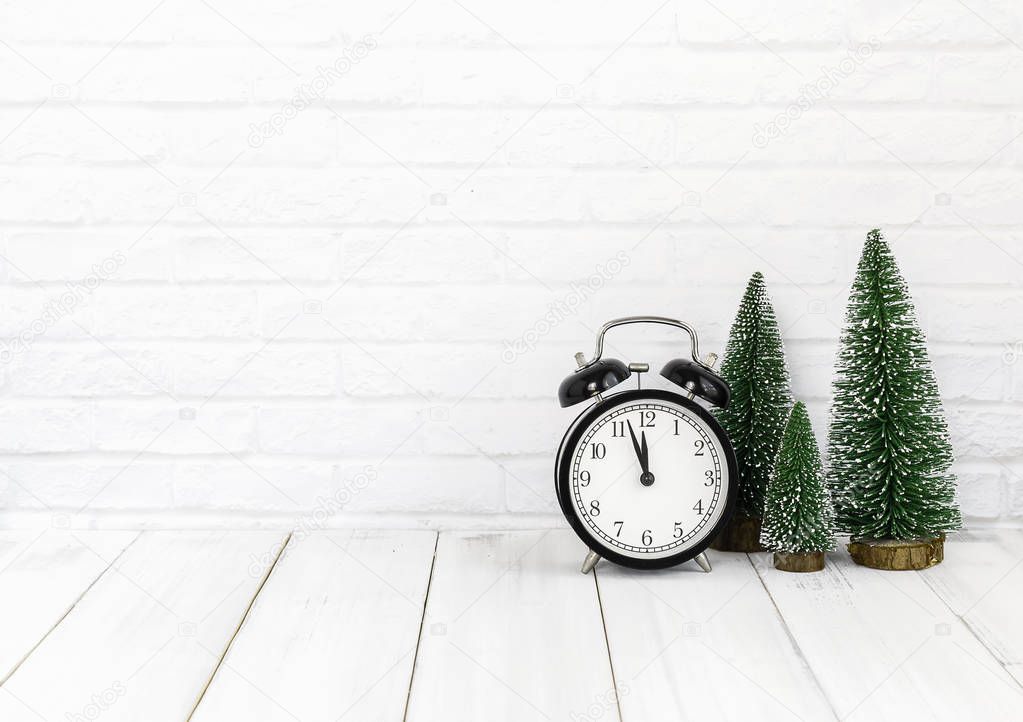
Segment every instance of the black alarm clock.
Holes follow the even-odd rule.
[[[594,356],[587,361],[582,353],[576,354],[578,369],[560,384],[559,399],[562,408],[587,402],[591,403],[572,424],[563,438],[556,460],[555,483],[558,502],[571,527],[590,550],[581,569],[586,574],[603,558],[626,567],[641,569],[665,568],[695,559],[705,572],[712,570],[704,551],[731,518],[736,502],[738,480],[735,455],[729,439],[710,411],[693,397],[725,409],[731,396],[728,384],[711,369],[717,357],[710,354],[706,363],[700,360],[698,339],[694,329],[683,321],[655,316],[636,316],[612,320],[599,329]],[[669,360],[660,373],[683,392],[636,388],[607,393],[631,377],[649,371],[649,365],[602,357],[605,333],[616,326],[643,323],[666,325],[684,330],[690,337],[692,358]]]

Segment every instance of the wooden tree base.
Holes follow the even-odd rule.
[[[908,540],[874,540],[864,539],[852,541],[846,546],[854,562],[867,567],[885,570],[919,570],[935,566],[943,561],[945,535],[936,538]]]
[[[748,553],[767,551],[760,545],[761,523],[761,518],[737,513],[719,535],[711,542],[710,548],[719,551],[724,551]]]
[[[817,572],[823,570],[825,566],[825,552],[807,553],[795,553],[775,552],[773,558],[775,568],[781,571],[803,573],[810,572]]]

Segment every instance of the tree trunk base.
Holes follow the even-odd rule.
[[[799,573],[816,572],[823,570],[825,566],[825,552],[797,553],[774,552],[773,559],[775,568],[782,571]]]
[[[879,540],[863,539],[851,541],[846,547],[855,563],[871,568],[885,570],[922,570],[943,562],[945,534],[936,538],[907,540]]]
[[[737,512],[720,534],[711,543],[710,548],[719,551],[750,553],[766,551],[760,544],[761,524],[761,518],[748,516]]]

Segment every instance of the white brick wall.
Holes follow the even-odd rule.
[[[705,348],[720,350],[748,274],[764,270],[786,335],[796,394],[809,402],[819,436],[824,435],[832,364],[847,290],[865,231],[884,226],[914,290],[943,391],[958,453],[962,508],[973,523],[1023,520],[1023,242],[1023,46],[1023,7],[1009,0],[696,2],[564,3],[428,0],[364,3],[306,0],[263,7],[235,0],[167,0],[156,5],[4,2],[0,6],[0,338],[7,340],[0,368],[0,509],[6,514],[173,523],[192,514],[209,523],[343,511],[350,517],[382,513],[451,524],[552,521],[551,456],[574,411],[556,407],[556,386],[608,317],[643,312],[682,316],[703,332]],[[610,339],[615,355],[655,363],[685,352],[669,333],[627,330]],[[586,280],[613,261],[625,266],[589,289]],[[506,349],[529,332],[531,349],[516,356]]]

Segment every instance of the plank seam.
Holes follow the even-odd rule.
[[[747,553],[746,557],[763,589],[775,610],[784,631],[797,655],[809,673],[822,697],[831,711],[835,720],[842,720],[832,700],[824,688],[813,667],[809,662],[791,630],[786,618],[766,584],[751,555]]]
[[[410,708],[412,689],[415,677],[420,647],[427,614],[429,599],[436,562],[439,545],[439,531],[435,535],[435,545],[431,561],[428,582],[424,597],[419,632],[415,646],[413,659],[402,722],[407,722],[408,713]]]
[[[142,532],[137,532],[130,542],[106,565],[75,599],[68,608],[26,653],[0,682],[0,688],[10,679],[73,611],[90,590],[110,571],[117,562],[136,542],[142,536]],[[78,542],[98,556],[95,551],[82,542]]]
[[[999,651],[988,644],[984,640],[966,617],[957,613],[935,585],[930,582],[927,576],[916,570],[917,576],[921,577],[924,583],[942,603],[954,617],[960,620],[963,625],[980,645],[1003,670],[1012,681],[1015,686],[1023,688],[1023,682],[1008,670],[1009,663],[1002,659]],[[966,614],[974,608],[975,604],[966,610]],[[980,661],[976,660],[983,668],[984,666]]]
[[[257,588],[231,636],[196,700],[185,721],[190,722],[216,677],[236,639],[248,618],[255,603],[290,543],[294,532],[289,532],[272,563]]]
[[[615,699],[619,722],[624,722],[620,702],[620,695],[610,645],[606,621],[599,584],[597,570],[595,567],[592,571],[604,637],[613,687],[615,691]]]

